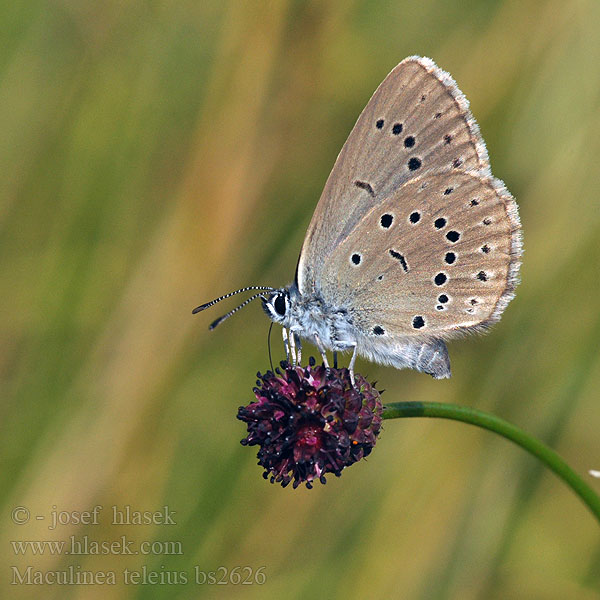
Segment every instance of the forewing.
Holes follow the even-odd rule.
[[[473,171],[487,174],[489,170],[487,153],[477,126],[468,109],[468,103],[450,76],[438,68],[429,58],[409,57],[395,67],[378,88],[363,111],[338,157],[317,206],[307,232],[298,264],[297,279],[300,292],[307,293],[319,288],[322,281],[324,260],[352,231],[367,212],[390,197],[402,186],[414,179],[430,175],[460,171]]]

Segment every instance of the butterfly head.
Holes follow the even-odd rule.
[[[264,311],[272,321],[282,324],[290,314],[290,294],[288,289],[284,288],[280,289],[274,290],[268,294],[261,297]]]

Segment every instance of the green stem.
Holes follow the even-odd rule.
[[[414,417],[430,417],[457,420],[484,428],[494,432],[514,442],[538,458],[548,467],[552,470],[574,491],[600,522],[600,498],[568,464],[555,452],[540,441],[534,438],[519,428],[491,414],[467,407],[443,403],[427,402],[398,402],[384,405],[383,419]]]

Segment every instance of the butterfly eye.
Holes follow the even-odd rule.
[[[277,314],[281,316],[285,316],[286,312],[286,303],[285,298],[283,294],[278,294],[275,298],[273,305]]]

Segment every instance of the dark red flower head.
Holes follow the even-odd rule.
[[[253,390],[258,400],[238,410],[238,418],[247,423],[248,436],[240,442],[244,445],[259,445],[258,464],[265,468],[264,477],[285,487],[292,481],[294,489],[304,481],[310,489],[315,478],[326,484],[325,473],[333,473],[339,477],[343,468],[351,465],[369,454],[374,446],[381,427],[382,406],[379,392],[360,375],[355,375],[355,386],[352,386],[348,369],[338,369],[316,366],[312,357],[308,367],[292,367],[283,361],[275,373],[269,371],[264,375],[258,374],[257,387]]]

